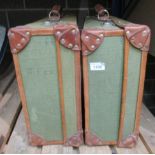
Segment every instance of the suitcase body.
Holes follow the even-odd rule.
[[[81,83],[80,70],[80,40],[79,31],[76,24],[76,17],[65,17],[56,22],[49,22],[47,18],[24,26],[15,27],[10,29],[8,34],[16,71],[17,79],[25,117],[28,132],[29,140],[32,145],[61,144],[71,145],[72,146],[78,146],[83,143],[81,121],[81,92],[80,87]]]
[[[132,24],[122,20],[112,17],[110,21],[101,21],[88,17],[85,21],[84,27],[81,38],[82,42],[83,65],[84,85],[85,109],[85,139],[87,145],[117,145],[120,147],[132,147],[136,144],[139,132],[140,116],[142,101],[144,82],[146,62],[147,60],[147,53],[150,40],[150,29],[146,26]]]

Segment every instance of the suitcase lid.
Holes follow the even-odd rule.
[[[58,18],[57,20],[57,15],[53,17],[51,17],[52,11],[56,12],[54,11],[56,10],[52,10],[49,15],[49,18],[47,18],[28,24],[24,26],[20,26],[13,28],[10,29],[8,33],[11,49],[12,53],[17,53],[21,51],[22,49],[26,47],[30,40],[33,35],[40,35],[38,34],[45,35],[54,35],[57,41],[61,43],[60,44],[67,48],[72,50],[73,51],[80,51],[81,49],[80,37],[80,33],[78,27],[76,23],[76,17],[74,16],[64,16],[63,18],[59,18],[60,16],[58,13]]]
[[[83,55],[88,55],[92,53],[101,45],[104,40],[104,36],[105,37],[107,33],[111,33],[111,36],[113,36],[113,34],[117,32],[119,34],[125,35],[128,40],[132,46],[133,45],[136,48],[146,52],[149,51],[151,32],[151,31],[149,27],[145,25],[142,25],[131,23],[127,21],[114,17],[110,16],[107,10],[103,7],[100,5],[96,5],[95,10],[96,8],[97,14],[98,12],[97,18],[86,18],[84,29],[83,31],[82,29],[82,37],[81,35],[82,41],[82,47]]]

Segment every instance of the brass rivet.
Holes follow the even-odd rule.
[[[129,30],[125,33],[128,35],[130,35],[130,31]]]
[[[144,37],[147,36],[148,33],[145,29],[142,33],[143,38]]]
[[[79,48],[79,46],[77,45],[75,45],[74,48]]]
[[[140,48],[143,46],[142,43],[139,43],[138,46]]]
[[[89,36],[85,36],[85,39],[89,39]]]
[[[95,45],[91,45],[91,48],[94,49],[95,47]]]
[[[21,43],[25,43],[26,39],[24,38],[22,38],[21,41]]]
[[[11,37],[14,37],[14,33],[12,31],[10,34]]]
[[[70,42],[68,45],[68,48],[72,48],[73,46],[72,42],[71,44]]]
[[[29,37],[30,33],[31,32],[26,32],[26,36],[27,34]]]
[[[60,42],[62,43],[60,44],[65,44],[65,39],[62,38]]]
[[[19,42],[17,45],[17,48],[21,48],[21,44]]]
[[[14,48],[12,51],[14,53],[18,52],[16,51],[18,50]]]
[[[62,32],[58,31],[57,30],[56,35],[60,35],[61,33]]]
[[[98,37],[96,40],[96,43],[100,43],[100,39]]]
[[[105,35],[101,34],[98,36],[102,37]]]
[[[76,32],[76,30],[74,28],[72,31],[72,34],[75,34]]]

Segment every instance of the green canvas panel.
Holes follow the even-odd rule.
[[[125,138],[129,136],[129,135],[133,133],[135,124],[135,120],[136,108],[138,93],[139,82],[140,74],[141,56],[142,52],[132,46],[130,46],[129,56],[128,69],[128,75],[127,90],[126,107],[124,125],[124,133],[123,131],[124,136],[123,137]]]
[[[32,132],[43,138],[47,140],[63,140],[61,120],[60,107],[58,80],[57,69],[55,40],[53,36],[33,36],[30,42],[23,51],[19,53],[19,57],[20,65],[22,76],[27,103],[28,112],[30,117],[30,121]]]
[[[113,24],[103,23],[105,22],[99,21],[98,20],[91,18],[93,17],[86,17],[85,24],[84,23],[84,28],[99,29],[112,30],[116,30],[120,29],[120,28]]]
[[[89,98],[90,110],[89,108],[90,116],[90,131],[105,141],[113,141],[118,139],[119,122],[120,118],[121,101],[122,87],[123,69],[124,47],[124,38],[122,37],[106,37],[105,36],[104,41],[100,47],[92,54],[88,56],[88,65],[89,71],[88,75],[89,83]],[[119,29],[121,29],[112,24],[103,24],[103,22],[95,20],[95,19],[88,18],[86,19],[84,28],[90,28],[110,30]],[[105,70],[103,71],[90,71],[90,62],[101,62],[105,63]]]
[[[56,24],[64,24],[72,22],[76,24],[76,18],[73,16],[63,16],[65,17],[61,18],[62,19],[57,22],[54,22],[50,21],[50,25],[45,22],[49,21],[49,19],[47,18],[42,19],[32,23],[27,24],[26,26],[30,26],[32,28],[43,28],[55,25]]]
[[[121,100],[122,88],[123,66],[123,50],[124,42],[122,37],[105,37],[104,42],[94,53],[89,56],[88,57],[88,67],[91,62],[101,62],[105,63],[105,70],[103,71],[91,71],[89,66],[89,92],[90,116],[90,127],[91,131],[104,140],[107,141],[117,140],[118,138],[118,133],[120,116]],[[113,44],[113,46],[110,45]]]
[[[62,45],[61,47],[61,54],[62,64],[63,82],[64,94],[65,110],[66,122],[67,132],[67,136],[68,138],[72,136],[76,133],[77,133],[77,121],[76,104],[76,99],[75,76],[75,65],[74,56],[74,52],[65,48]]]

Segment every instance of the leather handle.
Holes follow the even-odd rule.
[[[105,9],[101,4],[97,4],[95,7],[95,11],[99,14],[103,14]]]
[[[100,5],[102,4],[97,4],[95,7],[95,11],[97,12],[98,16],[98,20],[106,21],[109,20],[109,14],[108,10],[105,9],[104,6]]]
[[[52,21],[59,21],[60,19],[60,14],[61,6],[59,5],[54,5],[52,8],[52,9],[49,14],[49,19]]]

